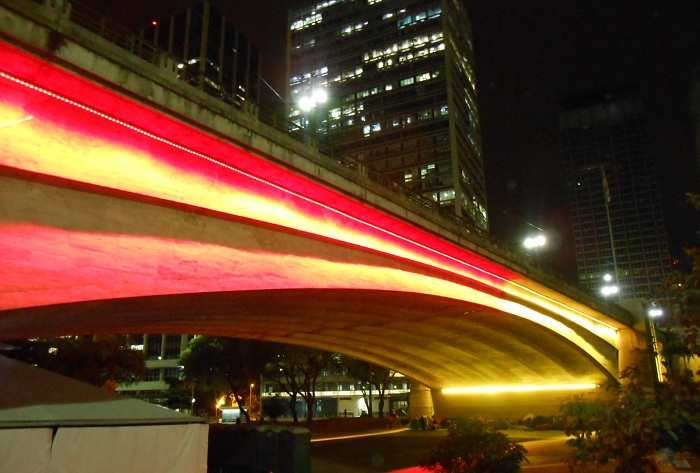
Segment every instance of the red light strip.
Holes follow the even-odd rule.
[[[127,122],[104,113],[96,109],[16,77],[0,70],[0,77],[67,104],[73,106],[173,148],[209,162],[288,195],[373,230],[447,260],[457,265],[525,292],[534,297],[532,301],[544,306],[545,301],[564,310],[564,315],[569,312],[605,326],[609,329],[617,331],[615,327],[568,306],[548,296],[537,292],[511,280],[438,250],[340,210],[321,202],[230,165],[212,157],[167,139]],[[454,268],[449,267],[437,261],[432,261],[434,267],[449,271],[457,275],[474,279],[473,275],[466,274]],[[415,254],[413,258],[416,262],[424,263]],[[481,282],[495,288],[494,283]],[[400,253],[394,253],[393,256],[400,256]]]

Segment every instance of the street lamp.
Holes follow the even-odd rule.
[[[312,89],[308,95],[303,95],[299,98],[298,103],[299,106],[302,111],[309,112],[314,108],[321,104],[325,103],[328,98],[327,92],[323,89]]]
[[[614,295],[619,293],[619,287],[615,284],[613,280],[613,276],[609,274],[605,274],[603,278],[606,284],[601,287],[601,291],[602,295],[606,297]]]
[[[320,105],[326,103],[328,99],[328,95],[325,89],[321,88],[313,88],[306,94],[300,96],[297,102],[300,109],[307,114],[308,126],[312,135],[316,135],[317,131],[316,117],[316,113],[315,109]]]
[[[253,396],[252,394],[254,386],[255,386],[254,383],[251,383],[250,385],[249,396],[248,407],[249,415],[250,415],[252,408],[253,400]]]
[[[545,236],[541,234],[529,237],[525,239],[523,244],[527,250],[536,250],[541,247],[545,246],[546,242]]]
[[[662,368],[659,350],[658,349],[658,341],[656,331],[656,324],[654,319],[663,315],[663,310],[654,304],[651,307],[646,313],[647,317],[645,317],[648,339],[650,345],[652,361],[651,360],[655,383],[663,382],[662,372]]]

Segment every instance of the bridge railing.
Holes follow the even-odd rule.
[[[557,286],[560,290],[565,286],[571,286],[569,281],[550,272],[546,273],[523,251],[497,241],[486,232],[472,224],[469,220],[450,212],[441,212],[438,204],[434,201],[377,171],[345,150],[341,149],[330,140],[312,133],[308,130],[297,125],[279,113],[260,106],[238,96],[227,86],[213,83],[196,68],[178,67],[179,61],[166,51],[159,49],[156,45],[97,11],[87,4],[76,0],[33,0],[34,2],[52,9],[67,18],[71,22],[103,38],[111,43],[152,64],[171,69],[178,78],[229,104],[242,112],[254,115],[256,120],[299,142],[312,146],[331,160],[356,172],[396,194],[404,197],[413,203],[461,230],[461,234],[466,236],[485,249],[522,268],[535,269],[535,274],[528,270],[529,274],[542,282]]]

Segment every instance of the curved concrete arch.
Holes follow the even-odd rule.
[[[564,340],[556,333],[539,328],[514,316],[496,312],[464,302],[429,295],[366,290],[310,289],[280,290],[170,295],[74,303],[6,311],[2,313],[2,326],[12,325],[16,333],[32,333],[38,336],[72,333],[201,333],[297,344],[343,353],[396,369],[430,387],[442,387],[505,384],[545,384],[600,383],[609,378],[604,369],[573,344]],[[477,311],[481,316],[478,324],[464,320],[464,311]],[[337,310],[349,301],[360,302],[361,311]],[[484,330],[493,332],[490,339],[480,340]],[[524,343],[523,333],[531,333],[529,342]],[[402,325],[403,314],[410,322]],[[475,327],[480,329],[478,334],[470,332]]]
[[[9,205],[3,209],[3,230],[0,242],[9,276],[0,282],[5,288],[1,298],[0,327],[6,337],[31,336],[52,326],[48,314],[63,314],[51,334],[68,334],[70,326],[84,333],[98,331],[148,327],[150,331],[215,333],[262,339],[261,331],[273,339],[345,352],[404,371],[429,386],[445,386],[451,383],[489,384],[500,378],[523,383],[600,381],[613,373],[615,350],[608,341],[561,316],[474,281],[423,264],[288,229],[159,202],[141,202],[114,192],[92,188],[70,189],[60,182],[30,182],[13,176],[3,176],[1,195]],[[143,315],[128,323],[145,309],[118,312],[122,322],[93,319],[67,317],[65,310],[109,297],[127,300],[150,300],[154,297],[196,300],[209,294],[230,294],[231,301],[253,300],[229,313],[219,304],[198,324],[196,311],[169,303],[170,326],[162,313],[150,321]],[[385,339],[388,333],[415,337],[415,342],[402,342],[403,356]],[[27,276],[26,248],[35,252],[31,278]],[[18,324],[16,315],[23,312],[31,324]],[[475,367],[475,360],[489,359],[488,368]],[[9,287],[26,290],[13,300]],[[34,307],[56,304],[59,312]],[[90,213],[76,212],[88,203]],[[297,294],[318,294],[319,300]],[[409,358],[421,359],[422,363],[408,363]],[[41,322],[30,313],[42,313]],[[537,370],[544,370],[547,376],[537,376]],[[261,311],[270,300],[275,303]],[[110,307],[103,300],[99,307]],[[283,303],[281,293],[289,299]]]

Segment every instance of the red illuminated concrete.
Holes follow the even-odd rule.
[[[341,352],[394,368],[432,388],[472,385],[601,383],[618,373],[617,353],[636,341],[625,324],[419,226],[230,141],[57,66],[0,41],[0,251],[4,259],[0,274],[0,337],[4,339],[71,334],[128,332],[213,334],[293,343]]]

